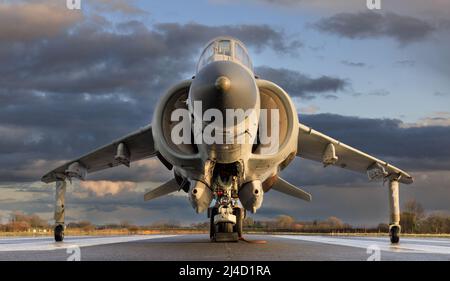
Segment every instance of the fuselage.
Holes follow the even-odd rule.
[[[219,185],[219,176],[226,182],[227,177],[234,179],[239,198],[244,207],[253,212],[261,206],[264,192],[268,191],[278,172],[289,164],[296,154],[298,132],[295,128],[298,121],[295,107],[286,92],[272,82],[256,78],[246,49],[240,41],[226,36],[211,41],[203,51],[198,64],[196,74],[193,79],[184,81],[171,88],[161,100],[155,111],[152,127],[156,146],[162,158],[174,166],[175,175],[182,182],[189,181],[189,191],[192,205],[199,212],[205,211],[214,197],[215,185]]]

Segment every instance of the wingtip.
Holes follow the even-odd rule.
[[[406,184],[410,184],[414,183],[414,178],[411,176],[407,178],[407,180]]]
[[[40,180],[42,181],[40,182],[43,182],[47,184],[51,182],[50,178],[49,180],[49,175],[47,174],[43,176],[42,176]]]

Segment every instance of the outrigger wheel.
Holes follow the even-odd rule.
[[[56,242],[62,242],[64,238],[64,226],[60,224],[58,224],[54,229],[54,238]]]
[[[391,226],[389,231],[390,237],[390,239],[391,243],[395,244],[399,243],[399,239],[400,227],[398,225],[394,225],[392,226]]]

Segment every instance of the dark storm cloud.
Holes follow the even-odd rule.
[[[0,4],[0,40],[2,44],[20,41],[28,41],[37,39],[50,38],[61,34],[74,24],[80,21],[84,17],[79,11],[71,11],[66,8],[65,1],[44,1],[38,0],[36,1],[19,1],[15,3],[8,3],[3,0]]]
[[[152,30],[139,22],[133,21],[117,24],[115,29],[110,28],[111,23],[98,22],[94,19],[90,18],[68,32],[48,40],[37,40],[27,44],[8,45],[9,41],[2,41],[0,55],[6,59],[0,68],[2,91],[31,91],[35,93],[80,94],[100,94],[123,93],[135,96],[149,95],[149,90],[156,88],[160,90],[188,73],[192,75],[194,60],[200,51],[200,47],[213,37],[220,35],[231,35],[242,39],[251,48],[259,50],[271,48],[280,52],[296,51],[299,47],[295,41],[286,41],[284,34],[264,25],[209,26],[193,23],[182,25],[174,23],[155,24]],[[14,94],[2,93],[2,100],[6,102],[10,99],[17,99]]]
[[[390,119],[373,119],[353,117],[330,114],[318,114],[316,115],[304,115],[300,116],[300,122],[304,123],[343,142],[362,150],[367,153],[389,161],[405,169],[415,169],[446,170],[450,169],[450,150],[445,149],[450,141],[450,127],[446,126],[406,127],[400,120]]]
[[[409,16],[404,16],[393,13],[384,13],[386,14],[368,11],[367,12],[351,13],[340,13],[327,18],[324,18],[315,24],[315,28],[322,31],[353,39],[384,37],[389,37],[394,39],[403,44],[411,43],[411,42],[423,40],[436,29],[433,25],[423,20]]]
[[[317,95],[329,92],[336,92],[345,89],[349,84],[346,80],[334,77],[326,76],[321,76],[316,78],[312,78],[300,72],[283,68],[274,68],[266,66],[262,66],[255,69],[256,74],[260,76],[260,78],[272,81],[279,85],[288,92],[291,96],[312,99]],[[327,94],[322,96],[327,97]]]
[[[303,46],[301,42],[296,40],[287,41],[283,32],[275,30],[267,25],[250,25],[228,26],[222,26],[212,27],[193,23],[182,25],[175,23],[156,24],[157,29],[167,34],[167,42],[176,44],[180,42],[186,42],[190,41],[199,42],[197,41],[205,42],[221,34],[224,35],[230,35],[239,39],[249,46],[253,47],[256,51],[260,51],[268,47],[279,53],[286,53],[297,54],[299,48]]]
[[[150,27],[137,20],[114,23],[99,14],[82,14],[78,11],[70,11],[61,3],[23,1],[13,5],[0,3],[0,135],[0,182],[37,181],[43,173],[57,165],[59,160],[68,160],[113,140],[151,122],[153,109],[159,97],[171,84],[192,76],[196,59],[203,45],[217,35],[229,35],[239,37],[251,50],[259,52],[269,48],[281,53],[295,53],[301,45],[298,41],[288,39],[283,32],[264,25],[209,26],[195,23],[182,24],[172,23],[156,23]],[[131,14],[140,11],[127,9],[125,1],[100,1],[92,2],[96,11],[101,10]],[[140,165],[131,175],[125,171],[113,174],[115,179],[122,179],[136,176],[139,181],[148,175],[141,171],[146,169]]]

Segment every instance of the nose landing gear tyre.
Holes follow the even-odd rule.
[[[218,223],[218,231],[216,232],[225,233],[232,233],[233,231],[233,224],[231,223]]]
[[[218,242],[238,242],[239,238],[238,233],[233,231],[234,226],[233,223],[217,223],[219,224],[215,225],[216,230],[213,241]]]

